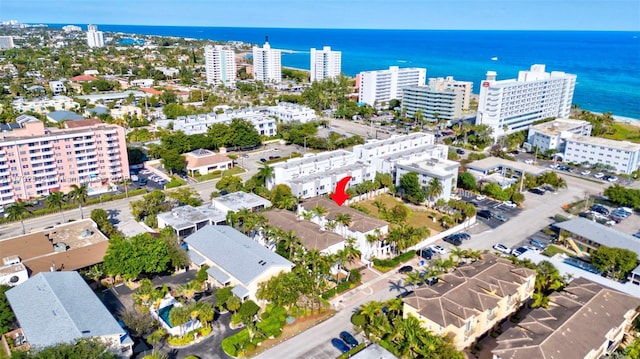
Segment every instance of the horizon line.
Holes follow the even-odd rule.
[[[170,25],[148,24],[144,24],[98,23],[63,23],[29,22],[20,24],[33,25],[90,25],[123,26],[165,27],[207,28],[235,28],[258,29],[286,29],[309,30],[358,30],[397,31],[524,31],[547,32],[555,31],[568,32],[640,32],[640,29],[632,30],[591,29],[587,30],[583,29],[440,29],[418,28],[352,28],[330,27],[284,27],[262,26],[218,26],[196,25]],[[1,22],[6,20],[0,20]]]

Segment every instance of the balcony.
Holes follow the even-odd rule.
[[[113,148],[115,149],[110,149],[106,152],[111,155],[114,154],[118,154],[120,153],[120,149],[118,148]]]
[[[53,161],[52,160],[52,158],[38,157],[32,157],[31,160],[31,164],[33,165],[38,164],[42,164]],[[35,166],[34,167],[38,168],[41,166]]]

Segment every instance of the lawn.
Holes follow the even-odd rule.
[[[407,221],[406,224],[415,228],[426,227],[432,231],[431,235],[435,234],[434,231],[441,232],[445,230],[441,225],[440,219],[442,215],[435,211],[421,210],[418,209],[414,206],[409,206],[412,212]],[[370,215],[383,219],[385,218],[382,215],[374,205],[375,200],[382,201],[388,210],[399,204],[405,204],[403,201],[388,194],[384,194],[374,198],[374,199],[358,202],[356,204],[365,208],[366,208]],[[435,223],[433,219],[434,215],[436,219]]]
[[[616,122],[611,125],[612,130],[610,134],[606,134],[602,137],[615,140],[624,140],[637,143],[640,143],[640,129],[636,126],[629,124]]]
[[[549,245],[541,254],[546,256],[548,257],[552,257],[557,254],[559,253],[563,253],[568,256],[571,257],[575,257],[575,255],[570,252],[563,249],[555,245]]]
[[[202,182],[214,179],[220,178],[223,176],[230,176],[239,174],[245,172],[244,168],[238,167],[233,167],[233,168],[220,172],[222,171],[215,171],[206,175],[203,175],[199,176],[193,178],[198,182]]]

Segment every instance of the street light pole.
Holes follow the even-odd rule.
[[[304,137],[304,152],[303,150],[304,154],[306,154],[306,143],[307,137]]]

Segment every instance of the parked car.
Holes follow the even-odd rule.
[[[512,253],[514,255],[517,257],[521,255],[527,251],[528,251],[528,248],[524,247],[520,247],[518,248],[513,250]]]
[[[465,240],[469,240],[471,239],[471,235],[468,235],[470,234],[463,232],[459,232],[461,233],[457,233],[457,234],[460,238]]]
[[[139,173],[139,174],[146,175],[151,173],[151,171],[146,169],[142,170]]]
[[[131,175],[130,178],[131,181],[134,182],[138,181],[139,179],[140,178],[136,175]]]
[[[606,216],[610,214],[610,210],[605,207],[601,205],[597,204],[596,204],[591,207],[591,210],[595,212]]]
[[[502,244],[499,243],[493,246],[494,251],[495,250],[501,252],[505,254],[511,254],[511,249],[508,247]]]
[[[612,183],[617,181],[619,179],[615,176],[608,176],[610,177],[606,178],[607,181]]]
[[[539,195],[543,195],[547,192],[542,189],[538,188],[533,188],[528,191],[530,192]]]
[[[413,267],[408,265],[401,267],[398,271],[398,273],[405,274],[413,271]]]
[[[344,353],[348,352],[350,349],[350,348],[345,342],[340,339],[336,338],[334,338],[331,340],[331,344],[337,349]]]
[[[486,196],[484,195],[478,195],[477,197],[476,195],[476,200],[480,200],[478,201],[486,199]]]
[[[535,239],[530,239],[529,242],[532,245],[538,247],[542,249],[545,249],[547,246],[547,244],[540,240],[533,238]]]
[[[262,159],[261,157],[260,162],[264,163],[267,162],[267,159],[263,158]]]
[[[531,159],[528,159],[523,162],[526,164],[528,164],[533,165],[534,163],[535,162]]]
[[[508,207],[512,208],[516,208],[517,206],[518,205],[511,201],[503,201],[502,204]]]
[[[443,238],[443,242],[444,241],[451,244],[455,246],[459,246],[462,244],[462,240],[458,237],[447,236]]]
[[[346,331],[342,331],[340,334],[340,338],[346,343],[352,347],[354,347],[358,345],[358,342],[350,333]]]
[[[491,211],[487,210],[481,210],[477,212],[477,216],[481,218],[485,218],[485,219],[489,220],[493,218],[493,214]]]
[[[428,248],[424,248],[420,250],[418,250],[416,254],[424,259],[428,260],[432,259],[432,258],[435,253]]]
[[[461,149],[456,149],[456,153],[461,155],[465,154],[465,151]]]
[[[443,254],[446,253],[446,249],[439,245],[434,245],[427,247],[432,251],[439,254]]]
[[[496,214],[494,217],[498,220],[502,222],[506,222],[508,219],[509,218],[502,214]]]
[[[580,174],[584,176],[586,176],[590,175],[591,171],[587,170],[583,170],[585,171],[581,171]]]
[[[595,174],[594,175],[593,177],[597,179],[600,179],[604,177],[605,175],[603,173],[599,172]]]
[[[138,184],[141,186],[145,186],[147,183],[147,179],[143,178],[141,178],[138,180]]]

